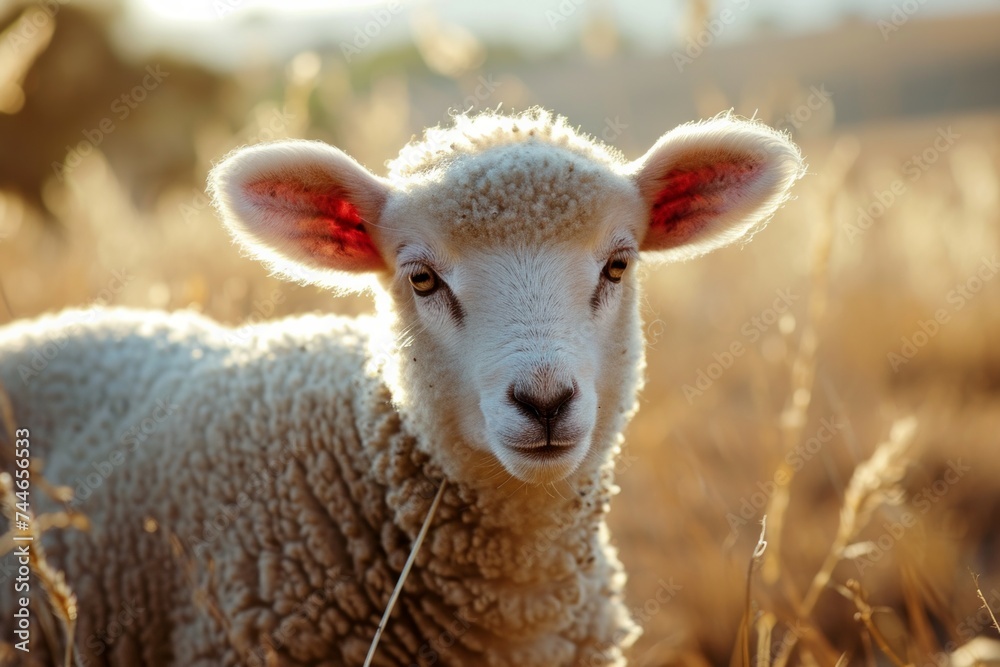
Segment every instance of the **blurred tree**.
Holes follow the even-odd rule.
[[[194,139],[197,129],[230,107],[233,118],[241,118],[248,106],[225,79],[202,68],[166,57],[139,63],[128,62],[113,47],[108,30],[118,11],[117,7],[87,8],[51,3],[37,6],[25,5],[24,13],[15,10],[0,18],[5,52],[22,57],[17,65],[0,68],[0,103],[0,136],[4,159],[0,160],[0,187],[20,194],[30,204],[44,211],[44,185],[51,179],[63,180],[82,159],[96,149],[105,155],[112,169],[138,205],[148,205],[165,186],[181,182],[194,182],[196,157]]]

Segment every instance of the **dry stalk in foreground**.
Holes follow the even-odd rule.
[[[761,522],[761,532],[752,554],[748,565],[745,596],[745,608],[743,618],[740,624],[740,630],[742,650],[742,664],[746,667],[751,667],[750,654],[750,639],[751,627],[754,623],[753,619],[752,598],[752,583],[754,569],[766,551],[767,545],[766,537],[767,515],[763,515]],[[766,626],[768,640],[766,644],[770,645],[770,632],[771,626]],[[758,625],[758,634],[763,630]],[[758,642],[758,648],[762,645]],[[773,618],[771,623],[773,627]]]
[[[982,603],[982,607],[987,610],[993,623],[993,627],[1000,633],[1000,626],[994,613],[994,612],[987,601],[979,585],[979,575],[975,574],[972,574],[973,579],[976,589],[977,594]]]
[[[867,631],[882,651],[896,667],[913,667],[910,663],[895,653],[888,641],[873,620],[874,614],[883,610],[871,606],[868,602],[866,593],[858,581],[851,579],[844,586],[836,585],[836,589],[855,604],[857,611],[854,618],[862,623]]]
[[[13,455],[15,439],[15,421],[11,403],[4,387],[0,386],[0,447],[5,453],[0,462],[0,511],[8,519],[9,531],[0,538],[0,556],[14,550],[15,535],[30,536],[29,565],[45,592],[48,605],[36,610],[44,634],[53,656],[58,655],[60,651],[54,649],[58,644],[52,616],[56,617],[61,624],[64,643],[63,654],[63,666],[68,667],[73,664],[73,646],[77,614],[77,601],[75,595],[66,583],[63,572],[55,569],[47,562],[40,538],[45,528],[52,526],[63,527],[73,525],[86,528],[86,521],[81,517],[63,512],[36,517],[27,506],[22,513],[27,515],[28,531],[16,529],[15,514],[19,509],[12,476],[7,470],[13,470]],[[53,490],[50,485],[43,484],[43,491],[49,492]],[[40,476],[32,467],[33,480],[38,480]]]
[[[41,542],[37,521],[30,509],[20,513],[27,514],[29,527],[27,531],[15,529],[15,510],[18,500],[14,493],[13,478],[5,471],[0,473],[0,506],[11,528],[0,539],[0,554],[13,550],[15,534],[23,536],[27,533],[31,537],[29,553],[29,565],[45,592],[48,606],[34,611],[38,616],[50,647],[57,646],[51,615],[58,619],[62,628],[64,647],[63,652],[63,667],[70,667],[73,663],[73,645],[77,613],[77,599],[66,583],[63,573],[48,564]],[[53,655],[58,655],[59,651],[53,650]]]
[[[871,457],[856,468],[846,490],[837,532],[823,563],[813,578],[805,596],[797,609],[798,616],[804,620],[812,613],[819,598],[830,582],[834,569],[857,534],[866,526],[875,510],[881,505],[898,503],[903,496],[899,486],[911,458],[911,447],[916,429],[916,418],[910,417],[898,421],[892,426],[888,440],[879,445]],[[774,662],[775,667],[785,667],[798,639],[793,635],[782,647]]]
[[[817,197],[817,217],[821,219],[812,250],[811,286],[806,319],[802,329],[799,345],[791,366],[790,396],[780,419],[783,454],[792,451],[800,442],[812,396],[815,381],[817,352],[819,341],[818,331],[824,319],[827,307],[829,276],[829,262],[832,251],[835,222],[833,211],[837,197],[850,170],[859,155],[859,148],[856,139],[847,136],[837,143],[826,166]],[[785,515],[790,499],[790,487],[795,474],[794,468],[782,459],[779,469],[782,474],[775,474],[776,488],[770,499],[766,512],[772,519],[771,541],[772,547],[764,560],[762,575],[765,582],[772,585],[779,579],[781,567],[782,535]]]
[[[410,553],[390,597],[373,639],[363,667],[369,667],[374,657],[379,641],[391,615],[396,602],[410,571],[435,515],[447,483],[442,481],[429,509],[428,513],[411,549]]]

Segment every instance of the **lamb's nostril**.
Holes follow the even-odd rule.
[[[539,394],[528,392],[516,387],[511,390],[510,396],[513,402],[525,413],[543,423],[557,418],[560,412],[564,407],[576,394],[575,386],[568,386],[551,393]]]

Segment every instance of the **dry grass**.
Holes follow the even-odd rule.
[[[966,571],[982,572],[987,592],[999,590],[995,538],[999,472],[994,456],[1000,423],[998,354],[983,343],[998,332],[998,282],[986,281],[978,294],[959,308],[948,302],[947,292],[973,275],[983,256],[992,257],[998,248],[997,166],[1000,158],[994,119],[952,118],[907,126],[862,128],[855,137],[804,146],[813,168],[794,201],[747,249],[723,251],[699,264],[669,268],[649,284],[650,315],[675,324],[656,326],[644,406],[632,428],[627,459],[642,462],[624,470],[612,524],[631,578],[634,605],[640,608],[661,577],[671,576],[686,588],[668,607],[648,617],[637,664],[742,663],[736,639],[743,610],[743,579],[762,515],[768,513],[768,547],[755,582],[756,629],[748,635],[763,638],[769,649],[756,648],[757,664],[794,664],[881,663],[893,655],[904,664],[924,664],[990,628],[978,615],[978,600]],[[852,245],[842,227],[895,175],[891,168],[922,149],[938,124],[969,128],[969,142],[956,146],[936,171],[929,171],[869,230]],[[777,288],[800,296],[790,314],[771,326],[709,389],[689,403],[680,390],[734,341],[750,342],[740,328],[771,305]],[[947,308],[951,319],[896,373],[886,357],[940,308]],[[823,419],[839,424],[835,436],[807,458],[788,454],[819,434]],[[843,164],[844,141],[859,143],[858,156],[841,185],[832,164]],[[954,485],[942,481],[949,462],[961,459],[971,467]],[[683,291],[669,289],[670,284],[698,285]],[[972,172],[977,184],[962,182]],[[887,444],[875,447],[891,429]]]
[[[46,530],[70,528],[86,530],[86,519],[70,512],[59,512],[36,516],[28,503],[20,502],[13,478],[16,424],[9,397],[0,385],[0,445],[4,448],[0,459],[0,514],[6,518],[8,529],[0,538],[0,555],[6,555],[24,543],[17,540],[29,540],[29,567],[45,594],[42,604],[32,609],[40,625],[49,653],[54,656],[63,656],[61,664],[65,667],[72,665],[73,646],[78,609],[76,596],[67,584],[63,573],[51,566],[47,559],[40,538]],[[53,492],[53,496],[60,501],[68,499],[64,490],[48,487],[43,481],[34,485],[42,492]],[[0,641],[0,664],[14,662],[12,647]],[[36,461],[31,464],[28,472],[34,480],[43,479]],[[16,519],[26,520],[27,529],[15,529]]]
[[[997,636],[996,621],[986,611],[1000,601],[1000,458],[1000,351],[1000,278],[981,279],[977,293],[959,303],[948,295],[1000,251],[1000,134],[996,116],[963,116],[868,126],[802,143],[811,169],[792,201],[752,243],[695,262],[647,272],[644,309],[649,342],[648,383],[619,468],[620,495],[611,513],[612,531],[630,575],[629,600],[646,631],[631,655],[636,665],[878,665],[972,664],[972,648],[950,655],[976,635]],[[97,150],[63,184],[49,183],[45,197],[57,225],[48,224],[14,195],[0,193],[0,278],[8,304],[1,320],[94,303],[163,308],[195,308],[230,324],[310,310],[356,314],[371,308],[362,298],[333,298],[317,289],[281,284],[235,251],[197,191],[180,184],[140,210]],[[200,174],[227,149],[258,136],[272,109],[284,105],[297,111],[284,133],[296,137],[311,131],[310,96],[332,99],[342,127],[354,130],[349,149],[368,165],[378,165],[415,130],[403,90],[391,82],[355,90],[337,69],[314,72],[308,59],[289,69],[279,102],[260,102],[243,128],[208,127],[196,138]],[[937,129],[951,125],[962,135],[925,173],[910,181],[901,169],[905,159],[932,146]],[[867,230],[853,238],[845,229],[894,179],[902,179],[906,190]],[[941,309],[949,320],[895,371],[888,357]],[[735,344],[743,349],[698,396],[686,390]],[[71,597],[53,573],[49,590],[64,626],[71,631]],[[653,597],[663,579],[684,587],[666,606]],[[771,306],[782,293],[792,305],[772,319]]]

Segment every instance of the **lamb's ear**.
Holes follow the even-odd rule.
[[[784,135],[760,123],[720,117],[709,121],[681,126],[667,133],[641,158],[630,165],[630,170],[648,207],[649,224],[640,248],[664,259],[682,259],[706,253],[741,238],[757,224],[768,219],[786,198],[792,184],[804,171],[799,149]]]
[[[389,186],[340,150],[321,142],[294,140],[257,145],[235,151],[211,171],[209,187],[215,204],[232,235],[255,257],[264,261],[277,271],[295,279],[335,286],[344,286],[345,273],[361,273],[385,270],[386,264],[377,247],[376,225],[389,192]]]

